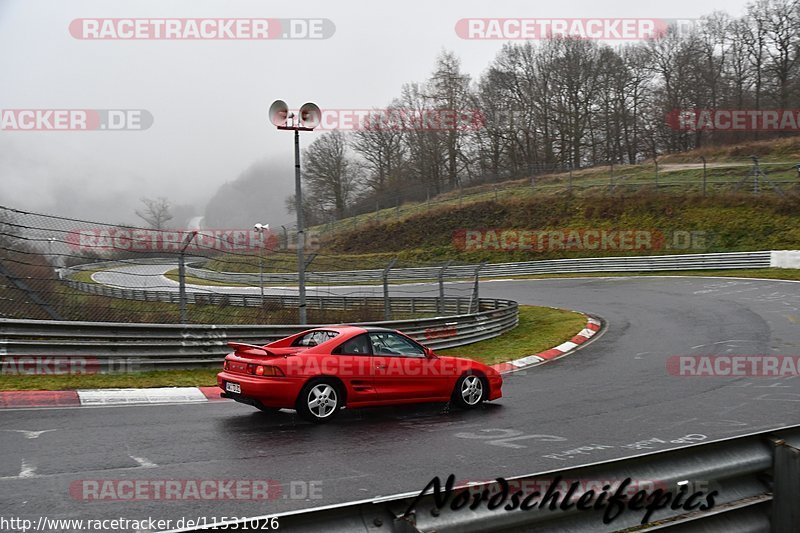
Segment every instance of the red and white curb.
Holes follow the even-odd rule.
[[[122,405],[148,405],[186,403],[195,403],[213,401],[225,401],[220,396],[220,389],[214,385],[207,387],[173,387],[151,388],[109,389],[96,389],[61,391],[0,391],[0,408],[59,407],[107,406]]]
[[[561,357],[572,351],[598,333],[601,328],[601,322],[597,319],[592,317],[588,317],[586,327],[582,330],[570,340],[560,345],[534,355],[530,355],[522,358],[490,366],[501,373],[506,373],[537,365],[549,360],[553,360]]]
[[[93,389],[62,391],[0,391],[0,409],[12,408],[85,407],[92,407],[128,405],[149,405],[187,403],[197,403],[213,401],[230,401],[220,397],[220,389],[214,385],[206,387],[178,387],[111,389]],[[589,316],[586,327],[570,340],[558,346],[540,353],[507,362],[491,365],[497,371],[505,373],[540,364],[548,360],[556,359],[570,352],[596,334],[601,329],[601,322]]]

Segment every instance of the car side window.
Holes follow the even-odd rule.
[[[346,341],[337,347],[333,352],[334,354],[349,355],[366,355],[370,354],[369,341],[366,334],[362,334]]]
[[[372,332],[369,336],[373,352],[376,355],[402,356],[413,357],[424,357],[425,353],[421,346],[413,342],[398,334],[389,332]]]
[[[297,338],[292,342],[292,346],[311,347],[316,346],[337,336],[338,332],[323,330],[318,330],[316,331],[312,331],[302,336]]]

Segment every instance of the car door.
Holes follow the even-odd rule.
[[[370,344],[367,334],[365,333],[348,339],[332,350],[330,358],[327,362],[328,368],[321,369],[324,374],[338,376],[344,383],[347,389],[347,401],[348,405],[373,402],[378,399],[373,377]]]
[[[442,378],[437,371],[437,360],[428,358],[422,346],[403,336],[393,332],[370,332],[369,336],[372,352],[373,381],[380,401],[424,400],[441,396],[441,388],[439,384]]]

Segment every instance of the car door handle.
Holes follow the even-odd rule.
[[[376,367],[378,369],[385,369],[386,367],[386,365],[381,364],[377,364]]]

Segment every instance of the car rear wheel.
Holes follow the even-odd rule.
[[[477,407],[480,403],[484,401],[487,395],[488,390],[485,382],[479,375],[469,374],[461,377],[457,382],[453,394],[454,403],[459,407],[469,409]]]
[[[341,408],[343,399],[337,384],[331,381],[324,380],[307,383],[303,388],[298,398],[296,407],[299,415],[306,420],[316,423],[323,423],[333,418],[337,411]]]

